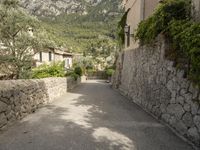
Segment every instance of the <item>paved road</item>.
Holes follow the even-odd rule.
[[[102,81],[90,81],[84,83],[79,87],[57,100],[52,104],[40,109],[34,114],[28,116],[4,132],[0,136],[0,150],[192,150],[192,148],[175,135],[167,128],[154,119],[134,104],[110,88],[110,86]]]

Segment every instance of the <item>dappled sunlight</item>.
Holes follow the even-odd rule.
[[[74,93],[70,93],[71,97],[73,97],[74,98],[67,101],[63,104],[64,103],[56,104],[67,108],[67,111],[63,111],[60,115],[60,118],[65,121],[73,123],[85,129],[88,129],[94,131],[91,135],[95,140],[97,142],[105,143],[108,144],[109,149],[113,149],[116,147],[121,150],[136,150],[133,141],[126,136],[118,132],[105,127],[100,127],[96,128],[92,122],[92,119],[96,113],[102,115],[107,114],[97,106],[95,105],[87,105],[83,103],[82,104],[80,103],[86,100],[83,96],[84,95]],[[51,128],[54,132],[58,132],[63,129],[62,128],[61,126],[56,126]]]
[[[48,120],[49,124],[45,126],[44,133],[48,133],[50,130],[50,133],[56,135],[63,134],[67,128],[69,130],[80,129],[84,131],[83,134],[89,137],[96,143],[100,143],[107,147],[105,149],[113,150],[117,149],[122,150],[137,150],[136,141],[132,140],[136,135],[127,136],[127,132],[116,130],[120,127],[127,128],[135,128],[138,130],[148,128],[163,128],[164,126],[158,123],[153,121],[135,120],[124,118],[123,121],[115,120],[115,118],[109,119],[108,108],[101,102],[106,102],[101,100],[96,103],[91,103],[96,100],[96,95],[92,96],[88,96],[87,93],[81,92],[75,93],[68,93],[50,105],[37,111],[37,115],[31,115],[22,120],[31,124],[41,123]],[[90,84],[86,83],[88,86],[95,83],[100,87],[99,84],[104,83],[102,82],[98,83],[92,80]],[[100,117],[107,118],[99,123],[98,122]],[[120,116],[124,113],[120,113],[116,116]],[[48,118],[50,114],[51,118]]]
[[[90,111],[93,107],[93,106],[78,105],[77,107],[76,103],[79,101],[81,101],[81,98],[78,98],[82,95],[78,94],[70,94],[72,95],[74,99],[70,100],[63,105],[62,103],[62,107],[67,107],[67,111],[62,113],[60,117],[62,119],[68,121],[66,122],[71,122],[76,124],[84,128],[90,128],[93,126],[89,123],[91,116],[92,118],[92,115]]]
[[[86,150],[144,150],[148,149],[157,150],[161,149],[166,150],[168,149],[173,150],[178,149],[191,150],[190,147],[185,144],[166,129],[165,126],[156,121],[140,109],[137,105],[133,105],[131,102],[127,101],[117,93],[113,92],[107,84],[103,84],[103,82],[98,83],[97,81],[89,81],[83,84],[75,90],[67,93],[52,103],[38,110],[33,114],[27,116],[14,127],[0,136],[0,146],[3,142],[4,147],[8,147],[13,150],[27,150],[27,149],[33,150],[37,149],[60,150],[72,149],[77,150],[81,149]],[[20,149],[22,144],[25,149]]]
[[[90,106],[77,106],[73,105],[73,104],[72,102],[69,106],[69,108],[68,112],[64,113],[61,115],[61,119],[71,122],[72,122],[85,128],[90,128],[92,127],[90,123],[88,123],[89,119],[91,116],[90,111],[89,113],[89,109],[93,108]]]
[[[94,138],[95,138],[97,142],[103,142],[108,143],[109,141],[109,149],[113,150],[114,149],[116,148],[122,150],[136,150],[136,146],[135,148],[134,144],[131,139],[130,139],[124,135],[120,133],[113,131],[107,128],[102,127],[100,128],[95,129],[93,134],[92,134]]]
[[[86,100],[82,98],[83,96],[82,94],[70,93],[70,97],[72,97],[71,99],[67,101],[63,104],[61,100],[60,104],[58,101],[57,106],[63,107],[68,109],[66,111],[62,111],[61,115],[60,113],[60,118],[65,121],[74,123],[84,128],[92,128],[92,123],[91,125],[90,121],[92,117],[92,113],[97,113],[102,114],[106,113],[104,112],[95,105],[84,105],[79,103]]]
[[[65,128],[65,126],[63,125],[49,125],[49,127],[51,130],[51,132],[62,132]]]

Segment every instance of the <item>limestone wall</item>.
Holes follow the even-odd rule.
[[[71,78],[45,78],[47,79],[31,80],[20,80],[4,81],[0,81],[0,129],[5,126],[9,123],[22,118],[28,114],[32,113],[33,112],[40,106],[45,104],[50,103],[56,98],[60,97],[62,95],[67,92],[68,89],[74,88],[79,82],[80,84],[80,80],[76,81],[75,81]]]
[[[200,91],[197,87],[193,86],[193,85],[190,81],[183,77],[184,72],[173,67],[173,62],[169,61],[165,59],[165,50],[167,45],[165,43],[163,39],[162,42],[158,42],[156,46],[150,48],[144,47],[124,52],[124,53],[120,55],[117,65],[117,71],[113,78],[113,85],[117,88],[133,101],[151,113],[159,119],[161,119],[174,128],[177,132],[185,137],[197,145],[200,146]]]

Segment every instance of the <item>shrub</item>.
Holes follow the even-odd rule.
[[[69,76],[72,77],[76,82],[79,77],[79,75],[75,73],[73,73]]]
[[[169,54],[172,56],[174,61],[176,61],[177,66],[182,66],[186,70],[189,77],[193,82],[200,86],[200,23],[192,21],[191,16],[191,0],[165,0],[156,10],[153,15],[148,18],[140,23],[136,32],[135,37],[136,40],[140,40],[144,44],[150,44],[154,42],[156,38],[160,33],[164,33],[171,41],[172,47],[170,48],[174,51]],[[185,59],[185,62],[179,62],[178,59]]]
[[[170,25],[170,34],[173,39],[173,45],[175,45],[175,48],[179,47],[176,50],[177,56],[178,58],[180,54],[181,54],[187,58],[189,64],[187,64],[189,67],[188,74],[191,80],[192,80],[196,83],[200,84],[199,82],[200,80],[200,23],[196,23],[192,21],[188,21],[185,20],[181,21],[172,21]]]
[[[163,3],[158,6],[153,15],[148,18],[140,23],[137,30],[136,31],[135,38],[136,40],[140,40],[142,43],[143,44],[151,44],[159,34],[163,32],[166,33],[168,32],[170,22],[173,20],[182,20],[189,19],[191,14],[191,1],[189,0],[165,0]]]
[[[92,69],[88,69],[87,72],[87,74],[92,74],[98,72],[96,70]]]
[[[109,77],[111,77],[115,71],[116,70],[111,69],[107,69],[106,71],[106,75]]]
[[[82,76],[83,72],[81,68],[82,67],[75,67],[74,72],[76,74],[80,76]]]
[[[66,78],[68,76],[72,76],[70,75],[74,73],[74,70],[72,69],[71,69],[67,70],[67,72],[65,74]]]
[[[50,65],[43,64],[45,65],[42,65],[37,68],[33,69],[32,73],[32,77],[34,78],[41,79],[39,78],[55,77],[64,77],[65,75],[65,73],[63,63],[54,63]]]
[[[74,72],[76,71],[74,70],[67,70],[66,74],[65,75],[66,77],[70,77],[74,79],[76,82],[77,80],[80,76]]]

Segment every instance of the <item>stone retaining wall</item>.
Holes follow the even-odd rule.
[[[125,95],[131,99],[136,103],[158,118],[164,121],[172,127],[179,133],[200,147],[200,90],[191,83],[190,81],[183,77],[184,72],[173,67],[173,62],[169,61],[165,59],[166,42],[163,40],[161,41],[153,48],[148,47],[143,47],[125,52],[121,54],[118,60],[116,73],[113,77],[113,86],[121,91]]]
[[[62,95],[67,92],[68,89],[71,89],[75,87],[79,82],[80,84],[80,79],[77,81],[75,81],[71,78],[45,78],[47,79],[31,80],[14,80],[0,81],[0,129],[5,126],[9,123],[19,119],[21,119],[28,114],[32,113],[33,112],[40,106],[45,104],[50,103],[56,98],[60,97]]]

